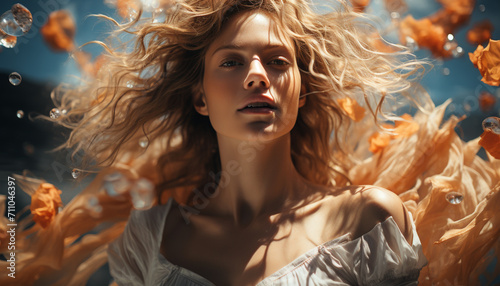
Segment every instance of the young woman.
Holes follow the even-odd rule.
[[[83,85],[55,90],[55,103],[61,112],[54,121],[72,130],[65,146],[78,155],[85,154],[81,169],[98,169],[95,179],[63,208],[56,186],[35,180],[30,188],[15,182],[32,196],[31,214],[19,222],[16,234],[16,280],[2,274],[0,284],[80,285],[107,260],[117,285],[415,285],[418,281],[424,285],[474,284],[485,271],[490,250],[499,252],[500,214],[500,163],[477,158],[477,140],[465,144],[454,131],[458,117],[441,124],[446,104],[435,109],[428,96],[412,83],[424,69],[404,47],[388,44],[381,50],[378,34],[365,16],[353,12],[346,2],[333,3],[328,13],[304,0],[161,0],[166,17],[146,20],[138,16],[135,21],[118,26],[116,41],[127,39],[123,34],[131,35],[132,42],[101,44],[107,49],[103,64]],[[7,218],[0,221],[0,251],[8,254]],[[418,108],[413,118],[401,113],[409,102]],[[11,262],[0,261],[1,269],[8,270]],[[482,281],[494,281],[495,276],[482,276]]]
[[[139,86],[110,95],[105,92],[89,120],[103,117],[114,125],[107,125],[104,134],[94,134],[89,149],[112,148],[105,158],[114,164],[128,152],[134,163],[128,163],[136,172],[153,180],[162,198],[171,198],[147,211],[134,211],[123,233],[108,249],[111,273],[118,285],[331,285],[416,284],[420,270],[426,262],[410,215],[397,195],[382,188],[371,186],[343,186],[334,165],[338,153],[332,137],[347,119],[336,101],[364,90],[370,104],[377,93],[402,91],[408,85],[406,79],[418,66],[418,62],[398,66],[395,56],[377,52],[365,40],[366,34],[349,9],[322,16],[314,12],[306,1],[184,1],[171,11],[164,24],[149,24],[138,31],[139,40],[146,42],[131,54],[139,66],[160,66],[160,71],[151,78],[130,78],[130,71],[115,75],[114,80],[136,82]],[[133,159],[140,145],[124,148],[131,137],[137,138],[143,136],[150,138],[141,167]],[[154,161],[158,176],[143,170]],[[75,128],[74,140],[85,133]],[[129,61],[127,69],[139,69]]]

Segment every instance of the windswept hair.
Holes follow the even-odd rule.
[[[295,46],[296,56],[307,98],[306,104],[300,109],[296,123],[291,132],[292,158],[299,173],[312,182],[323,185],[346,184],[349,179],[338,175],[345,174],[347,156],[339,156],[343,150],[341,134],[350,124],[350,120],[340,108],[337,100],[347,97],[364,99],[363,105],[369,109],[375,121],[380,117],[383,99],[397,94],[401,95],[410,90],[412,78],[423,71],[422,63],[413,59],[410,52],[402,46],[390,45],[396,51],[389,53],[378,51],[370,40],[379,37],[376,29],[364,15],[352,11],[350,6],[344,2],[336,3],[334,11],[320,14],[307,0],[183,0],[166,9],[166,18],[162,23],[140,19],[121,25],[116,22],[117,30],[113,39],[119,39],[121,34],[131,34],[133,38],[133,50],[129,44],[99,43],[106,49],[106,62],[95,77],[79,87],[61,87],[54,93],[56,105],[68,112],[55,121],[72,130],[64,146],[76,152],[82,150],[94,168],[100,168],[125,164],[143,176],[153,179],[159,195],[188,194],[194,189],[213,181],[215,176],[221,169],[216,134],[208,118],[197,113],[193,103],[199,98],[204,68],[204,57],[207,50],[231,16],[242,11],[260,9],[274,20],[281,32],[291,38]]]

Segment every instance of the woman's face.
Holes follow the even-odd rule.
[[[280,137],[290,132],[294,125],[298,114],[298,108],[304,104],[305,99],[299,101],[301,86],[301,79],[295,56],[292,40],[277,32],[276,25],[264,12],[254,11],[246,11],[233,16],[225,25],[221,33],[208,48],[205,58],[202,98],[204,105],[198,103],[196,107],[199,113],[209,116],[212,125],[219,135],[244,140],[257,140],[269,141]]]

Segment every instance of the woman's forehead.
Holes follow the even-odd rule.
[[[220,33],[209,48],[209,54],[213,54],[217,50],[226,47],[242,47],[247,45],[258,44],[264,45],[267,47],[279,47],[281,46],[290,50],[290,51],[294,51],[293,41],[284,32],[279,23],[265,12],[260,10],[253,10],[239,13],[231,17],[225,24]]]

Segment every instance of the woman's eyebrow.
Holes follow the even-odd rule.
[[[218,52],[218,51],[227,49],[232,50],[238,50],[245,49],[245,46],[240,45],[236,44],[226,44],[228,45],[224,45],[217,48],[212,54],[213,55]],[[264,46],[264,49],[268,50],[273,49],[284,49],[288,51],[289,51],[287,47],[285,45],[277,43],[271,43]]]

